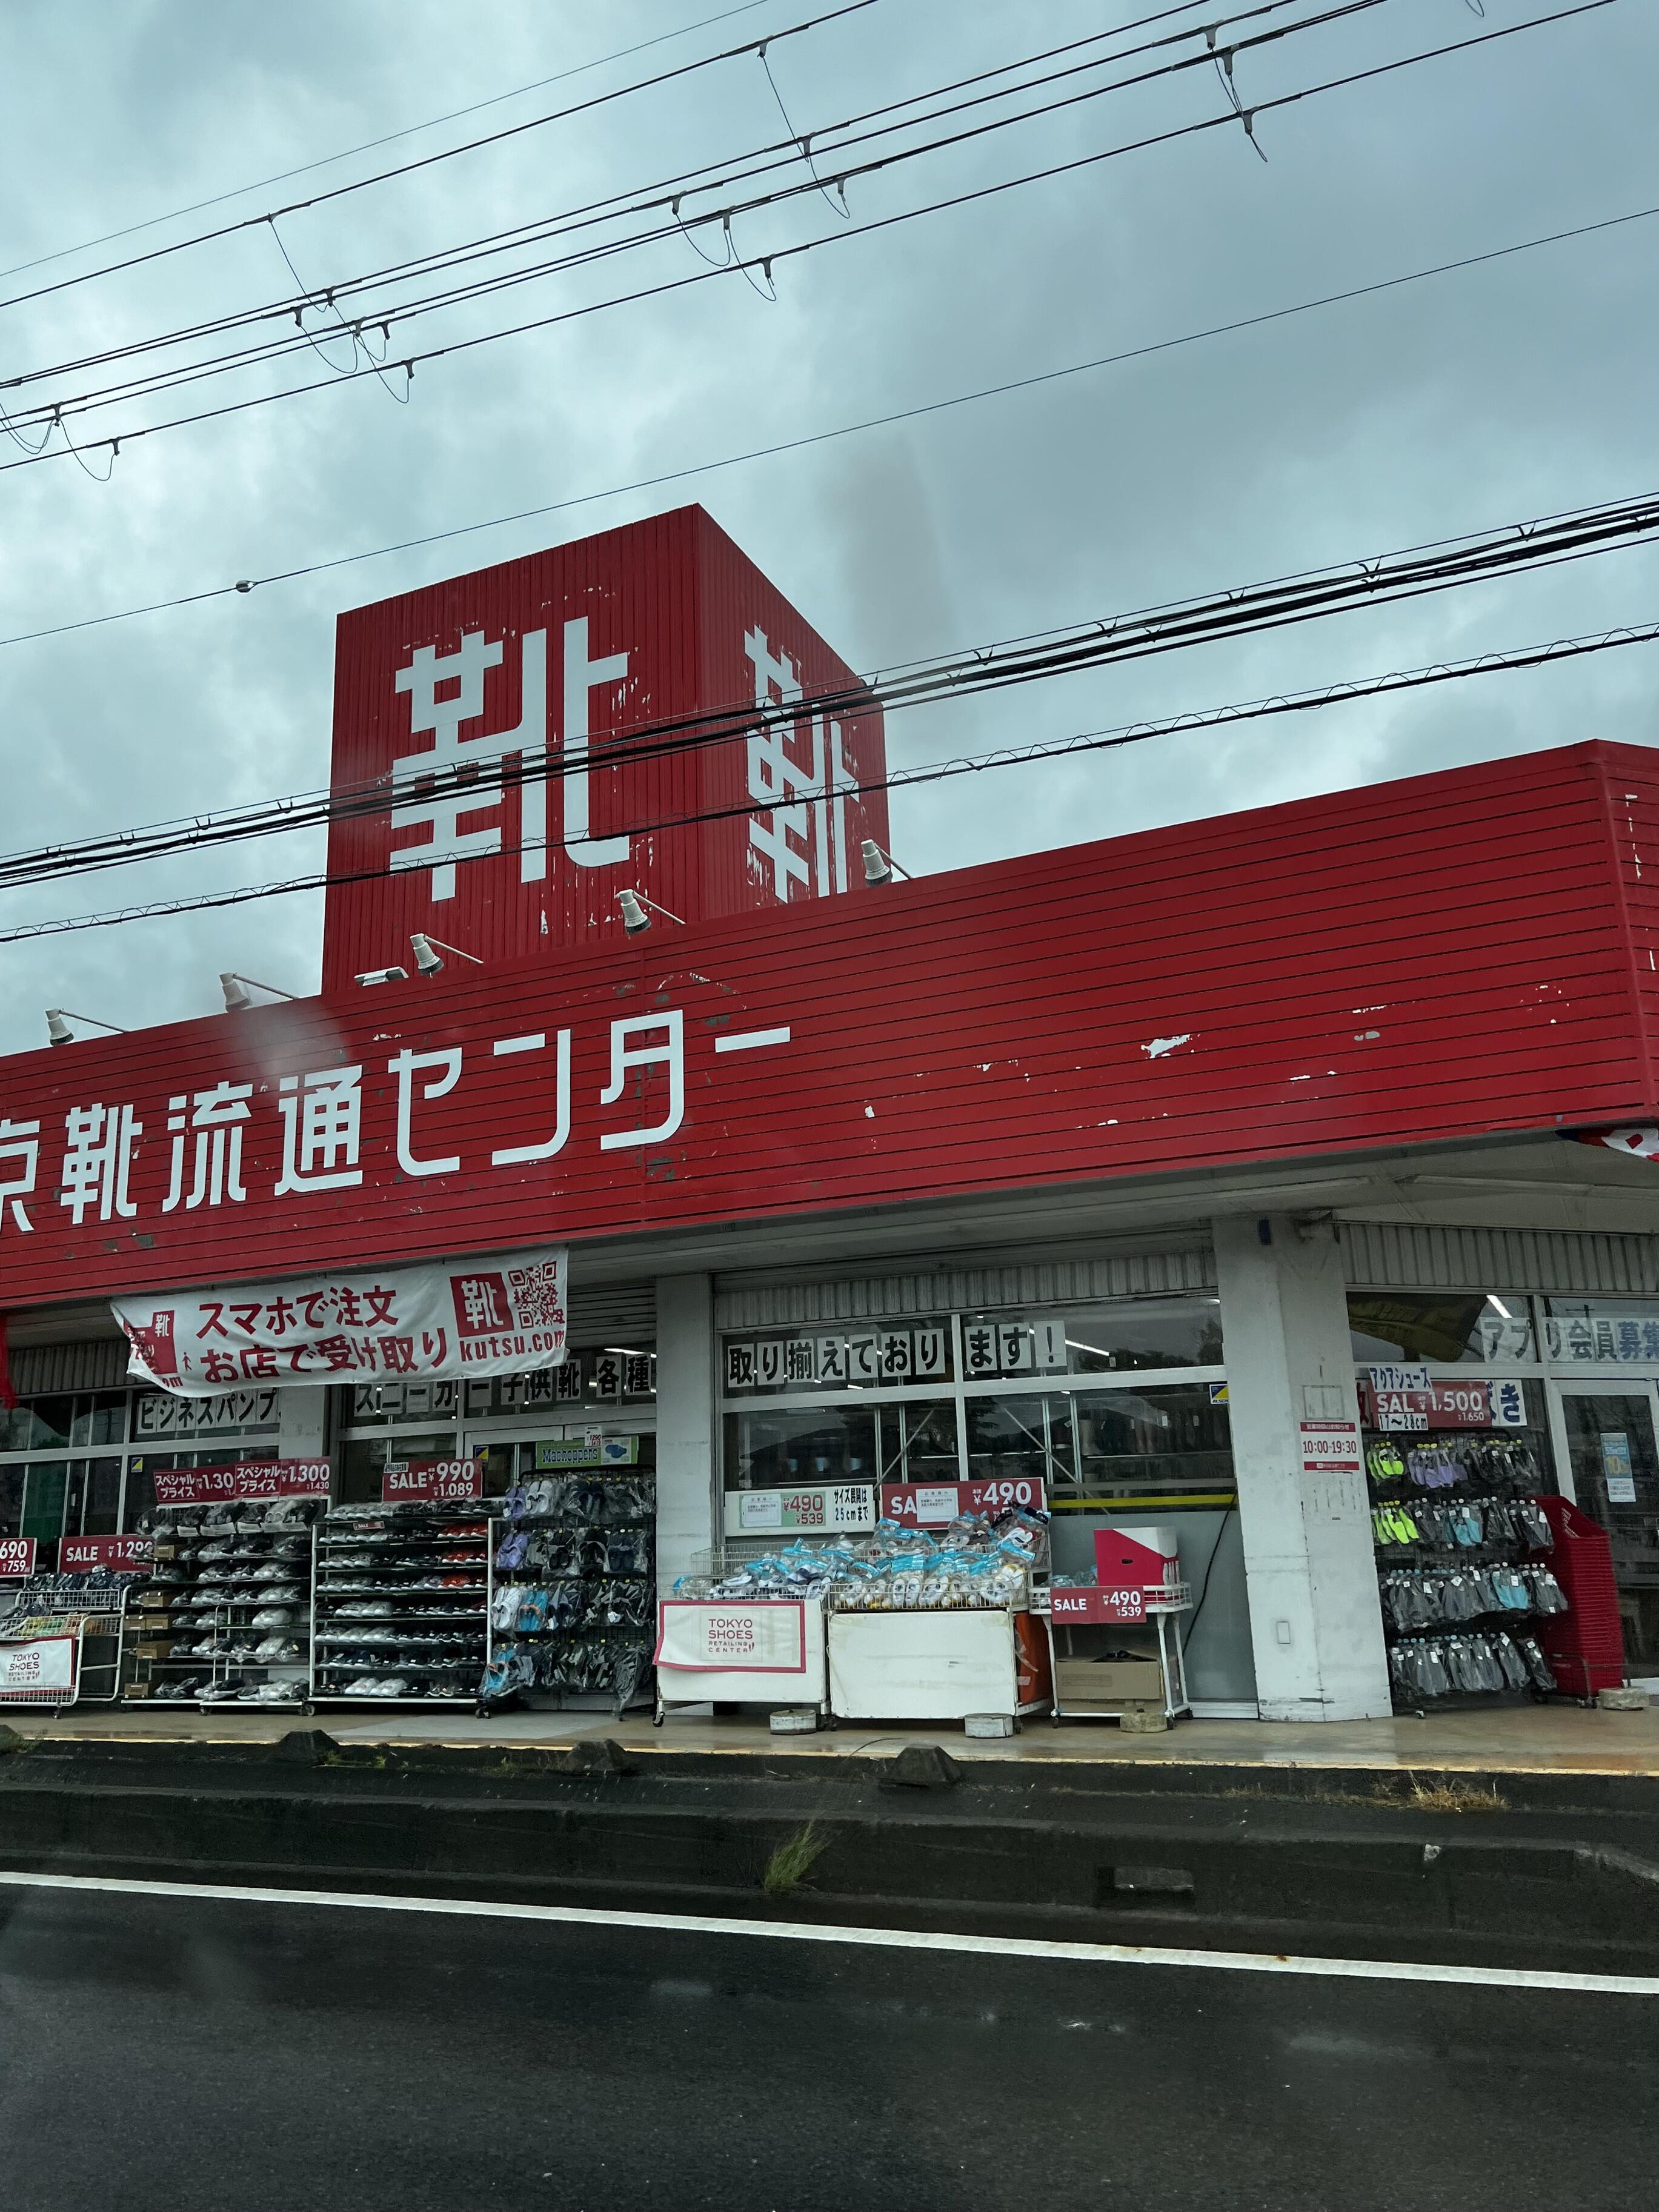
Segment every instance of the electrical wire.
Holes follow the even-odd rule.
[[[303,312],[319,307],[340,318],[343,302],[402,277],[429,276],[627,217],[670,210],[670,218],[645,231],[589,245],[528,268],[502,271],[439,293],[386,306],[361,301],[354,306],[354,324],[380,327],[391,344],[389,326],[682,236],[696,247],[695,230],[719,225],[726,250],[702,258],[722,271],[732,266],[732,222],[826,189],[814,159],[836,157],[901,130],[911,130],[1093,70],[1266,16],[1301,0],[1262,0],[1206,27],[1182,31],[1020,84],[850,136],[861,125],[938,94],[931,92],[762,147],[736,159],[743,166],[711,177],[708,165],[486,236],[146,338],[110,347],[0,379],[5,392],[276,321],[296,323],[298,334],[266,338],[184,367],[159,368],[54,403],[40,402],[17,412],[20,423],[53,405],[82,412],[285,358],[315,343],[303,325]],[[917,158],[1164,76],[1208,68],[1213,56],[1207,46],[1198,52],[1032,109],[844,172],[838,183]],[[1245,52],[1390,3],[1390,0],[1339,0],[1322,13],[1230,43],[1229,53]],[[796,169],[806,161],[806,179],[687,218],[680,211],[687,196],[720,192],[782,169]],[[951,91],[1048,58],[1038,55],[939,89]],[[276,214],[263,218],[275,230]]]
[[[363,154],[507,102],[702,30],[768,4],[768,0],[742,0],[742,4],[545,77],[347,149],[106,233],[0,270],[0,283],[28,271],[162,225]],[[199,241],[185,240],[180,248]],[[88,272],[88,281],[100,272]]]
[[[0,649],[238,596],[336,570],[704,476],[992,399],[1012,395],[1368,297],[1445,275],[1455,274],[1553,245],[1571,242],[1659,216],[1659,204],[1548,234],[1138,346],[938,399],[595,491],[295,567],[0,638]]]
[[[1585,509],[1218,593],[1027,638],[994,643],[820,691],[803,702],[764,705],[741,699],[623,729],[592,732],[582,760],[512,769],[503,758],[425,773],[417,768],[400,787],[428,805],[463,794],[475,805],[492,803],[490,794],[526,781],[558,781],[590,765],[631,765],[746,738],[756,729],[792,730],[802,714],[854,716],[948,697],[957,699],[1286,627],[1364,606],[1374,608],[1659,538],[1659,495]],[[386,813],[397,782],[388,771],[357,785],[297,794],[244,808],[0,857],[0,890],[237,842]]]
[[[1230,107],[1224,113],[867,222],[692,274],[411,354],[395,363],[411,381],[416,366],[472,351],[483,346],[689,289],[728,275],[758,270],[769,282],[775,264],[802,256],[836,242],[873,234],[924,216],[982,202],[1031,184],[1051,180],[1114,158],[1202,133],[1243,119]],[[1389,61],[1256,104],[1245,112],[1252,118],[1416,65],[1613,5],[1613,0],[1578,0],[1578,4],[1505,28]],[[244,412],[378,374],[378,365],[248,398],[123,431],[118,440],[99,440],[95,445],[124,443]],[[51,451],[0,464],[0,474],[63,457]],[[53,408],[54,421],[107,404],[94,399],[80,408],[65,402]],[[844,171],[842,182],[890,165],[899,155]],[[185,371],[176,377],[173,389],[197,380]]]
[[[1329,707],[1486,675],[1512,672],[1636,644],[1659,642],[1658,623],[1368,678],[1354,679],[1320,689],[1100,732],[1085,732],[1060,740],[903,769],[847,786],[842,795],[851,798],[1099,751],[1291,714],[1316,712]],[[140,921],[215,909],[271,897],[384,878],[387,871],[382,868],[321,872],[283,881],[0,930],[0,944],[13,943]],[[737,805],[682,814],[631,826],[630,837],[772,811],[751,799]],[[505,844],[493,858],[509,857],[523,848]],[[483,855],[451,855],[456,865],[469,865]],[[444,856],[435,855],[423,866],[442,864]]]
[[[487,136],[275,209],[267,210],[88,271],[0,300],[0,312],[163,259],[283,217],[339,200],[377,185],[591,111],[754,52],[758,44],[775,45],[878,4],[878,0],[848,0],[846,4],[768,34],[764,40],[752,40],[595,96],[566,108],[503,128]]]

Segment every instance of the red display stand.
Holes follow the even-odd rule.
[[[1550,1522],[1556,1540],[1548,1561],[1569,1601],[1570,1611],[1549,1617],[1537,1633],[1560,1691],[1573,1697],[1589,1699],[1601,1689],[1621,1687],[1625,1679],[1624,1653],[1610,1537],[1592,1517],[1562,1497],[1549,1494],[1535,1500]]]

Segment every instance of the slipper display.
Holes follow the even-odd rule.
[[[509,1514],[496,1527],[488,1659],[476,1692],[483,1709],[520,1696],[562,1706],[574,1699],[606,1701],[618,1714],[648,1692],[654,1610],[654,1480],[647,1474],[604,1473],[533,1479],[508,1492]]]

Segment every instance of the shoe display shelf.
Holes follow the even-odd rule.
[[[1551,1693],[1555,1682],[1539,1635],[1570,1603],[1548,1564],[1553,1538],[1544,1509],[1541,1438],[1525,1432],[1499,1437],[1462,1430],[1394,1434],[1367,1429],[1364,1434],[1382,1615],[1395,1711],[1418,1714],[1533,1703]]]
[[[473,1705],[485,1669],[490,1525],[483,1505],[465,1503],[345,1505],[330,1514],[320,1528],[318,1547],[315,1700],[316,1704]]]
[[[655,1478],[635,1471],[595,1470],[516,1486],[504,1502],[507,1510],[490,1522],[488,1662],[477,1711],[485,1715],[516,1700],[540,1709],[623,1711],[653,1702]]]
[[[148,1577],[129,1602],[124,1698],[157,1705],[206,1707],[225,1705],[309,1709],[312,1689],[312,1624],[315,1566],[315,1516],[323,1510],[319,1500],[285,1499],[210,1507],[198,1504],[156,1507],[152,1519],[153,1555]]]

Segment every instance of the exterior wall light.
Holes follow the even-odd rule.
[[[630,935],[641,933],[651,927],[651,919],[647,908],[679,926],[684,926],[683,921],[646,895],[631,889],[620,891],[617,896],[626,933]]]
[[[226,1012],[251,1010],[257,1003],[247,995],[249,987],[290,1002],[296,1002],[297,995],[230,971],[222,971],[219,979],[223,994]]]
[[[902,868],[873,840],[866,839],[861,842],[860,850],[866,886],[880,887],[890,884],[896,874],[908,880],[913,880],[908,871]]]
[[[407,969],[395,965],[356,975],[353,979],[358,985],[366,987],[407,980]]]
[[[418,971],[422,977],[431,976],[441,971],[446,964],[440,953],[447,952],[477,965],[485,964],[482,959],[442,941],[433,939],[424,933],[412,933],[410,940]]]
[[[60,1008],[46,1010],[46,1016],[49,1043],[54,1047],[76,1041],[73,1032],[68,1028],[66,1018],[88,1024],[112,1034],[129,1034],[127,1030],[92,1018],[82,1016]]]

